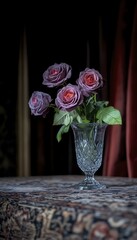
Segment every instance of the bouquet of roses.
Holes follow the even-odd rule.
[[[61,125],[61,126],[57,134],[58,143],[61,139],[63,134],[68,132],[70,127],[73,122],[82,123],[87,123],[94,122],[105,123],[111,125],[122,124],[122,120],[121,116],[120,111],[112,106],[109,106],[109,101],[102,101],[98,99],[98,90],[104,86],[103,76],[97,70],[93,69],[87,68],[79,73],[79,75],[74,84],[71,83],[72,71],[72,67],[64,62],[59,64],[55,63],[47,68],[43,74],[43,79],[42,84],[45,85],[45,91],[34,91],[31,96],[28,103],[32,115],[46,117],[49,111],[53,111],[53,125]],[[47,88],[56,88],[56,94],[54,98],[47,92]]]

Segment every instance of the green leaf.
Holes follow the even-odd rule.
[[[76,118],[78,123],[82,123],[83,122],[80,116],[78,115],[77,114],[77,118]]]
[[[64,119],[64,125],[68,126],[67,125],[71,122],[71,117],[68,115],[70,114],[66,115],[66,117]]]
[[[69,122],[69,113],[65,111],[61,111],[61,110],[57,112],[54,114],[53,126],[54,125],[61,125],[65,123],[63,122],[65,122],[67,126],[67,122]]]
[[[96,107],[101,108],[108,106],[109,102],[107,101],[97,101],[96,103]]]
[[[66,125],[66,126],[72,123],[74,119],[77,119],[78,113],[74,110],[70,112],[65,111],[61,111],[61,110],[57,112],[55,112],[54,116],[53,125]]]
[[[108,107],[104,108],[103,108],[98,111],[96,116],[97,118],[100,122],[102,121],[110,125],[120,125],[122,124],[122,120],[120,111],[111,106]]]
[[[58,132],[56,136],[58,142],[60,142],[62,138],[62,136],[63,134],[68,132],[70,127],[70,125],[67,126],[63,125],[62,125]]]

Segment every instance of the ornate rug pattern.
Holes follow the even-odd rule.
[[[95,190],[89,191],[77,190],[72,187],[74,185],[83,179],[83,176],[69,176],[52,176],[40,177],[18,178],[0,178],[0,240],[31,240],[35,239],[42,240],[119,240],[137,240],[137,179],[122,178],[114,177],[97,177],[95,178],[107,186],[107,188],[102,190]]]

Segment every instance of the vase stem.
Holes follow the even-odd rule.
[[[95,174],[85,174],[85,178],[84,181],[87,182],[87,183],[95,180],[94,175]]]
[[[97,181],[94,177],[94,174],[86,174],[84,180],[79,183],[75,185],[75,188],[82,190],[89,190],[98,189],[102,189],[106,188],[106,186]]]

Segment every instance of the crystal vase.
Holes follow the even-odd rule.
[[[103,152],[104,142],[104,138],[107,125],[108,124],[90,123],[74,123],[72,124],[71,125],[71,129],[72,127],[74,137],[75,149],[77,163],[79,167],[85,175],[83,181],[75,185],[74,187],[78,189],[83,190],[102,189],[106,187],[106,186],[102,184],[95,179],[95,174],[96,172],[100,167],[102,163]]]

